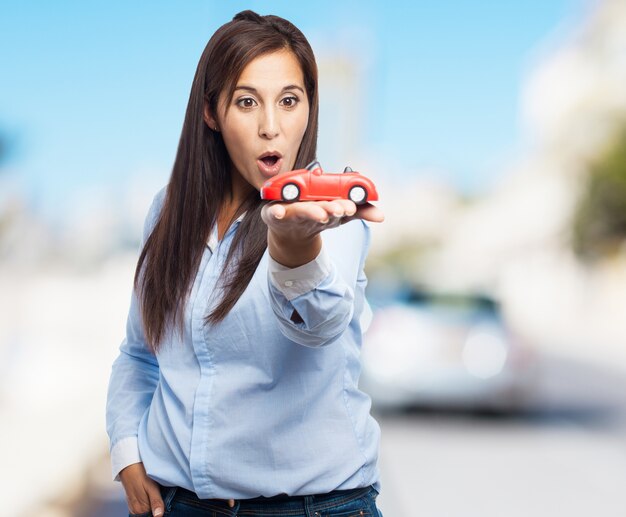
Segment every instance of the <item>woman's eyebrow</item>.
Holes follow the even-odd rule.
[[[237,90],[241,90],[248,91],[252,93],[258,94],[258,90],[255,88],[250,86],[244,85],[239,85],[235,87],[235,91]],[[303,94],[305,93],[303,88],[295,84],[291,84],[286,86],[282,88],[281,92],[288,90],[296,89],[301,91]]]

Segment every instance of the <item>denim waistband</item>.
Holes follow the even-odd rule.
[[[365,496],[374,488],[369,486],[365,487],[345,490],[337,490],[324,494],[317,494],[302,496],[290,496],[283,494],[270,497],[260,497],[235,500],[235,507],[229,507],[228,500],[220,499],[199,499],[195,493],[181,487],[177,487],[172,499],[196,508],[216,512],[223,515],[245,515],[246,511],[258,513],[270,513],[278,511],[284,516],[302,514],[304,506],[313,513],[342,505]],[[172,490],[172,487],[163,487],[167,490]]]

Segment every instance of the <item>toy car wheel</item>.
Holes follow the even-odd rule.
[[[361,186],[354,186],[349,190],[348,198],[356,204],[362,204],[366,202],[367,198],[367,192],[365,188]]]
[[[281,192],[282,199],[285,201],[297,201],[300,196],[300,190],[298,186],[292,183],[288,183],[282,187]]]

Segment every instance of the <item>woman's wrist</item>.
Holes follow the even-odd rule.
[[[321,250],[322,244],[322,240],[319,233],[311,236],[285,235],[280,235],[268,228],[268,251],[273,260],[286,267],[293,268],[301,266],[310,262],[318,256]]]

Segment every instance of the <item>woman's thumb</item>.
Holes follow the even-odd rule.
[[[157,484],[152,482],[146,486],[146,490],[150,501],[150,505],[153,517],[161,517],[164,513],[164,504],[160,492],[159,488]]]

